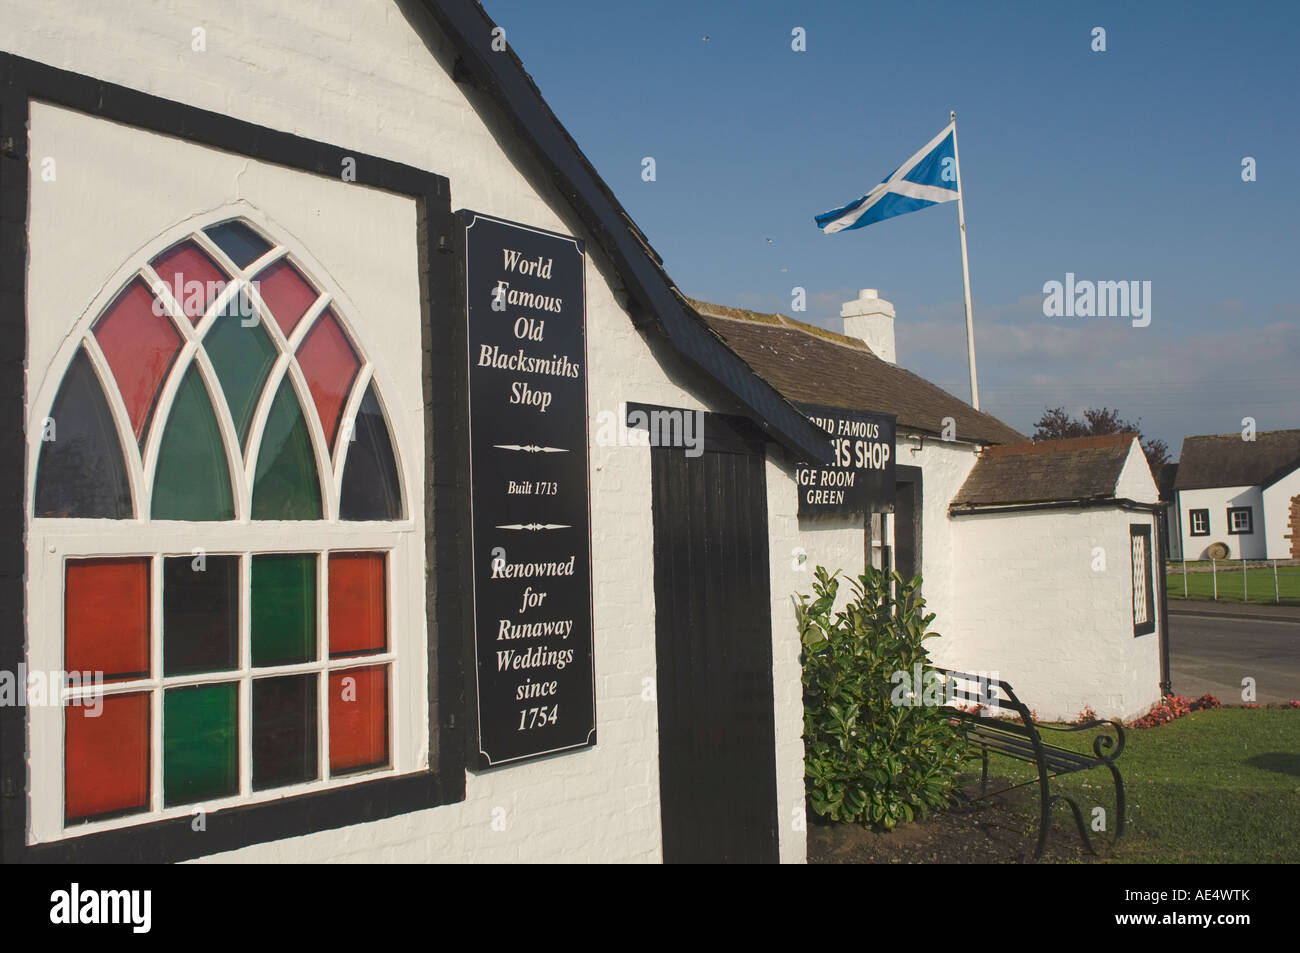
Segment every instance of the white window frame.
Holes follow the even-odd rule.
[[[1228,507],[1228,532],[1232,535],[1244,535],[1253,534],[1253,511],[1250,506],[1242,507]],[[1239,524],[1238,517],[1244,517],[1244,525]]]
[[[1195,536],[1206,536],[1210,535],[1209,521],[1209,509],[1194,509],[1189,511],[1189,519],[1190,535]],[[1198,526],[1198,518],[1199,518],[1202,524]]]
[[[29,407],[27,489],[29,638],[26,659],[28,672],[63,672],[65,559],[104,556],[152,556],[150,588],[150,677],[103,686],[106,694],[150,690],[150,808],[126,815],[64,825],[63,701],[77,696],[80,690],[61,688],[60,703],[28,707],[30,845],[241,805],[259,803],[427,769],[429,744],[424,558],[423,485],[406,462],[423,459],[423,417],[389,403],[397,397],[375,387],[392,442],[403,500],[403,519],[377,523],[338,520],[346,446],[358,408],[374,376],[366,346],[394,348],[381,329],[367,342],[348,315],[359,313],[315,259],[259,211],[243,202],[200,215],[165,231],[131,257],[95,297],[64,342]],[[134,517],[122,520],[45,518],[31,516],[42,427],[73,357],[84,346],[114,419],[128,477]],[[165,556],[192,556],[196,546],[209,555],[240,556],[239,662],[236,671],[162,677],[162,561]],[[164,808],[162,785],[162,688],[174,686],[238,681],[239,793],[226,798]],[[234,519],[226,521],[152,521],[149,516],[157,454],[176,393],[192,362],[197,364],[225,446],[234,502]],[[183,342],[159,390],[142,457],[117,385],[92,332],[92,325],[130,280],[139,275],[162,299]],[[251,668],[249,644],[251,554],[300,553],[317,556],[317,658],[314,662],[263,669]],[[251,679],[256,675],[318,673],[318,780],[256,792],[252,791]],[[322,520],[251,521],[251,495],[263,431],[275,396],[286,373],[301,405],[321,479]],[[199,345],[223,305],[243,288],[253,300],[278,351],[250,423],[247,462],[213,366]],[[389,766],[329,778],[328,672],[388,664]],[[329,659],[327,565],[329,552],[386,551],[388,651],[372,655]],[[290,357],[327,307],[345,331],[361,364],[339,419],[336,445],[331,453],[304,375]],[[234,278],[193,325],[164,282],[146,263],[171,245],[189,237]],[[321,294],[286,338],[251,284],[266,267],[286,257]],[[232,218],[243,218],[274,247],[242,270],[201,230]],[[422,362],[418,349],[403,359]]]

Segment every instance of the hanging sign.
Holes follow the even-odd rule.
[[[470,479],[473,568],[475,694],[480,766],[492,766],[596,743],[592,612],[583,243],[578,239],[470,212],[463,212],[468,359]]]
[[[877,512],[892,512],[895,492],[895,416],[812,404],[797,403],[797,407],[828,434],[833,454],[833,466],[816,466],[800,463],[796,469],[799,516]]]

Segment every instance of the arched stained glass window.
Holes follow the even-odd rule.
[[[422,538],[406,514],[400,456],[356,314],[317,280],[319,267],[251,220],[228,218],[177,232],[157,246],[75,330],[47,408],[33,407],[32,440],[40,439],[31,494],[36,542],[60,588],[60,656],[67,671],[87,665],[106,672],[99,711],[77,706],[79,688],[68,688],[62,723],[63,828],[110,827],[278,796],[314,790],[412,766],[395,745],[405,611],[393,595],[422,565]]]
[[[87,339],[107,370],[98,377],[82,352],[69,366],[52,415],[54,433],[38,462],[35,516],[129,517],[132,499],[148,502],[144,510],[154,520],[395,520],[404,515],[394,444],[377,397],[372,371],[341,318],[337,303],[314,287],[284,248],[237,218],[199,230],[168,246],[130,279],[91,324]],[[125,458],[113,424],[118,413],[137,440],[139,457]],[[66,418],[63,442],[57,440],[58,416]],[[100,376],[117,394],[101,390]]]

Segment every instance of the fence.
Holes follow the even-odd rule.
[[[1300,565],[1293,560],[1226,560],[1182,561],[1168,564],[1167,592],[1174,598],[1300,605]]]

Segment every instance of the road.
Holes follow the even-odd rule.
[[[1174,694],[1193,697],[1209,692],[1227,704],[1242,704],[1242,678],[1255,678],[1256,701],[1262,704],[1300,698],[1300,621],[1258,618],[1250,619],[1169,612],[1171,681]]]

